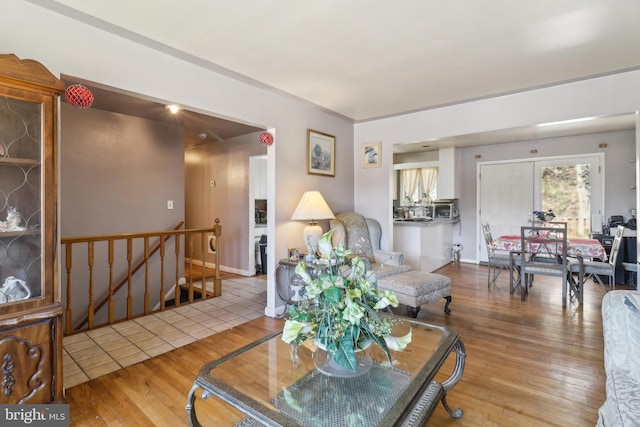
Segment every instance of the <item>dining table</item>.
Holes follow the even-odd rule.
[[[580,266],[580,270],[577,282],[571,273],[567,279],[570,283],[572,289],[576,289],[583,286],[582,279],[584,275],[582,259],[598,260],[605,262],[608,258],[607,253],[603,245],[596,239],[592,239],[572,237],[568,237],[566,253],[567,257],[576,258]],[[521,235],[503,235],[492,241],[491,246],[495,251],[506,251],[512,255],[520,253],[522,249]],[[517,278],[514,282],[514,270],[519,268],[512,262],[510,278],[510,290],[512,294],[517,287],[521,286],[521,300],[525,300],[525,295],[528,291],[528,287],[525,283],[521,274],[516,274]],[[546,244],[544,236],[540,236],[539,240],[529,241],[527,251],[533,253],[548,253],[550,248]],[[566,292],[563,288],[563,294]]]
[[[579,257],[590,259],[598,259],[604,262],[608,258],[604,246],[596,239],[567,237],[567,255],[573,257]],[[493,240],[491,245],[494,250],[510,252],[521,252],[521,235],[503,235]],[[540,242],[531,243],[530,252],[541,252],[544,245],[544,238],[540,238]]]

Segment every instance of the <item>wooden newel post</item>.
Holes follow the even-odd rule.
[[[220,264],[219,260],[220,248],[220,239],[222,228],[219,218],[215,218],[215,224],[213,228],[213,234],[215,238],[215,252],[214,256],[215,262],[215,275],[213,285],[213,293],[214,297],[222,296],[222,287],[220,275]]]

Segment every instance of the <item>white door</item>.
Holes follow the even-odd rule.
[[[533,162],[527,161],[523,162],[480,165],[479,178],[480,183],[479,190],[479,210],[480,223],[485,222],[489,223],[493,237],[497,237],[501,235],[519,235],[521,226],[525,225],[530,218],[530,214],[534,205]],[[480,233],[478,238],[479,246],[480,261],[487,261],[486,247],[481,227],[478,227]]]

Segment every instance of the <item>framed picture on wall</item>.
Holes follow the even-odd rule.
[[[362,168],[370,168],[381,167],[381,142],[375,142],[371,143],[366,143],[362,145]]]
[[[308,129],[307,154],[307,173],[311,175],[321,175],[335,177],[335,137],[324,133]]]

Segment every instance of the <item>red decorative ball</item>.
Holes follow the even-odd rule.
[[[81,109],[89,108],[93,104],[94,96],[90,90],[84,86],[79,84],[75,84],[68,87],[65,91],[65,97],[68,102],[78,108]]]
[[[271,133],[267,132],[262,132],[260,135],[259,140],[262,145],[269,146],[273,144],[274,140],[273,136]]]

